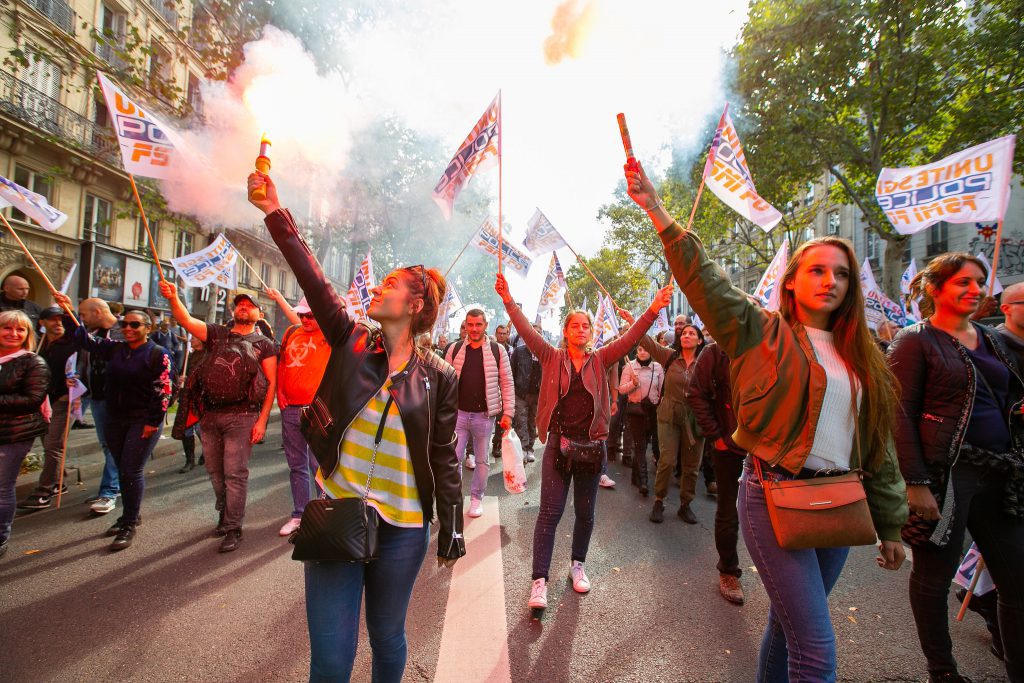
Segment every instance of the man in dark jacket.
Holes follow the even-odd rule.
[[[712,444],[712,462],[719,485],[715,521],[715,541],[719,559],[717,566],[720,574],[720,593],[727,600],[736,604],[744,604],[744,594],[739,579],[741,575],[737,548],[739,523],[737,508],[738,485],[746,452],[731,439],[737,423],[731,406],[730,361],[718,344],[710,343],[698,356],[687,392],[687,401],[707,442]]]
[[[996,327],[1009,349],[1017,356],[1019,365],[1024,368],[1024,283],[1015,283],[1004,289],[1002,295],[1000,309],[1005,316],[1005,322]]]
[[[515,410],[514,427],[523,447],[525,463],[534,462],[533,447],[537,437],[536,417],[541,381],[541,363],[524,343],[513,350],[510,361],[515,388],[516,404]],[[541,334],[541,326],[534,323],[533,328]]]
[[[32,320],[33,330],[38,332],[40,320],[41,306],[28,299],[30,288],[29,282],[24,278],[13,273],[6,276],[0,285],[0,311],[19,310],[25,313]]]
[[[52,503],[52,497],[58,493],[59,472],[65,448],[65,432],[69,406],[68,380],[65,369],[67,361],[76,350],[69,334],[65,329],[64,312],[60,307],[52,306],[40,312],[40,321],[45,329],[45,336],[39,353],[48,365],[51,375],[48,396],[52,413],[47,432],[43,439],[44,460],[36,490],[17,505],[19,509],[37,510],[49,508]],[[67,487],[65,483],[61,490],[66,491]]]

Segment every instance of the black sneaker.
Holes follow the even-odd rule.
[[[123,518],[119,518],[105,533],[105,536],[109,537],[116,536],[124,526]],[[135,527],[141,526],[142,522],[141,512],[136,521],[132,526]]]
[[[94,429],[95,425],[94,424],[83,422],[85,421],[76,420],[73,424],[71,428],[75,430],[86,429]]]
[[[957,671],[945,672],[937,674],[933,673],[929,673],[928,682],[931,683],[972,683],[970,678],[960,675]]]
[[[226,532],[223,540],[219,547],[218,551],[221,553],[225,553],[234,551],[239,547],[242,537],[242,533],[241,529],[233,529]]]
[[[119,529],[113,541],[109,547],[110,551],[115,552],[128,548],[132,543],[135,533],[135,524],[126,524]]]
[[[664,505],[662,500],[656,500],[649,518],[651,522],[658,523],[662,523],[664,518]]]
[[[47,494],[31,494],[22,501],[17,504],[17,509],[30,510],[39,510],[49,508],[51,505],[51,496]]]
[[[62,495],[68,493],[68,488],[67,484],[64,484],[59,487],[55,485],[51,487],[51,495],[55,496],[59,494]]]
[[[677,514],[683,521],[689,524],[697,524],[698,520],[688,505],[682,505]]]
[[[9,543],[7,538],[0,543],[0,557],[3,557],[6,553],[9,547]]]

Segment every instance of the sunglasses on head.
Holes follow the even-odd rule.
[[[146,323],[139,321],[132,321],[120,320],[119,325],[122,329],[130,327],[131,329],[136,330],[146,326]]]

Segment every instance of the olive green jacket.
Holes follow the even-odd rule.
[[[826,373],[818,362],[803,325],[783,319],[780,313],[765,311],[751,302],[743,291],[733,286],[727,274],[708,257],[698,237],[674,223],[660,234],[669,266],[684,294],[711,334],[730,358],[733,400],[738,426],[733,438],[738,445],[769,464],[797,474],[802,469],[811,449],[826,387]],[[897,541],[908,513],[905,484],[900,473],[894,447],[890,446],[872,469],[865,468],[864,483],[872,516],[879,539]],[[867,447],[871,427],[862,412],[858,417],[858,442],[852,445],[851,467],[860,467],[860,455]]]

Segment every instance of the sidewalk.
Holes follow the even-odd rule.
[[[105,463],[104,455],[94,429],[71,430],[69,434],[65,469],[67,473],[65,483],[70,487],[81,481],[88,487],[97,488]],[[181,442],[171,438],[173,416],[170,416],[152,456],[153,459],[168,457],[178,457],[184,465],[184,455]],[[34,471],[18,475],[16,486],[16,498],[20,500],[31,493],[38,481],[39,471]],[[273,425],[280,422],[280,413],[275,405],[270,415],[266,438],[277,437],[280,429],[273,429]],[[41,439],[36,439],[31,453],[41,457],[43,451]],[[201,455],[201,445],[197,442],[197,450]],[[86,417],[92,421],[91,413]]]

